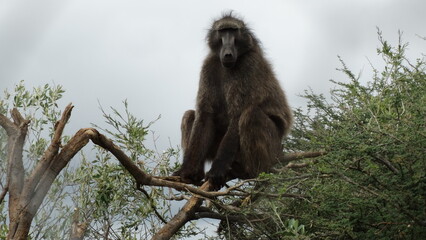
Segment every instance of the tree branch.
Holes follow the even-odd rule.
[[[32,220],[56,177],[76,154],[90,141],[112,153],[126,170],[132,175],[138,185],[139,190],[141,185],[168,187],[181,191],[191,192],[193,195],[178,213],[154,235],[152,239],[169,239],[183,226],[189,221],[200,217],[207,216],[205,212],[195,215],[196,211],[201,205],[204,198],[213,198],[226,195],[242,195],[233,191],[248,181],[254,181],[254,179],[245,180],[221,192],[209,192],[213,189],[208,181],[198,188],[181,182],[172,181],[177,179],[166,177],[157,177],[149,175],[140,169],[113,141],[101,134],[95,128],[87,128],[81,129],[60,149],[62,136],[64,128],[70,118],[73,107],[70,103],[65,109],[59,121],[55,124],[55,128],[51,143],[30,175],[24,183],[25,172],[23,167],[22,156],[25,138],[27,134],[29,121],[23,118],[16,108],[11,111],[13,122],[0,113],[0,124],[6,131],[8,135],[8,184],[0,195],[0,203],[8,191],[10,195],[9,208],[10,223],[8,239],[26,239]],[[284,155],[280,160],[286,162],[299,159],[310,158],[324,155],[324,152],[314,152],[312,153],[294,153]],[[220,218],[212,212],[208,216]]]
[[[11,136],[15,134],[18,130],[17,126],[8,118],[2,114],[0,114],[0,126],[5,129],[8,136]]]
[[[149,185],[152,179],[152,176],[148,175],[137,166],[124,152],[109,139],[94,129],[91,129],[92,132],[91,139],[94,144],[96,144],[112,153],[133,177],[138,184],[145,185]]]
[[[220,220],[236,222],[248,222],[244,217],[246,216],[242,215],[224,215],[214,212],[196,212],[191,220],[196,220],[204,218],[208,218]]]
[[[399,171],[394,167],[390,161],[383,157],[381,157],[377,154],[373,155],[374,159],[380,163],[384,164],[387,168],[395,174],[399,174]]]
[[[164,177],[156,177],[148,175],[137,167],[130,158],[109,139],[97,132],[97,134],[92,136],[92,141],[96,144],[111,152],[129,172],[134,177],[138,184],[156,186],[170,187],[182,191],[182,190],[191,192],[198,195],[192,197],[188,201],[178,213],[153,236],[152,240],[161,240],[170,239],[181,227],[194,218],[196,209],[201,205],[203,199],[201,197],[213,198],[215,197],[229,194],[232,188],[224,192],[209,192],[212,188],[210,184],[206,182],[199,188],[195,188],[189,185],[183,183],[164,180]],[[323,152],[314,152],[312,153],[294,153],[283,156],[282,160],[287,162],[289,161],[320,156],[326,154]]]
[[[56,155],[49,166],[43,174],[39,182],[32,195],[26,192],[21,195],[30,196],[30,200],[23,198],[20,199],[19,210],[19,214],[16,219],[18,219],[18,225],[16,230],[16,234],[12,235],[9,239],[26,239],[32,220],[40,205],[45,197],[53,182],[62,169],[66,166],[73,156],[78,152],[88,143],[91,132],[90,129],[82,129],[76,133],[63,148],[60,153]]]
[[[165,225],[153,236],[152,240],[167,240],[171,238],[178,230],[194,217],[195,210],[201,205],[203,199],[195,196],[193,196],[173,218]],[[207,180],[200,188],[201,190],[206,191],[213,189],[213,187]]]
[[[60,172],[79,151],[88,143],[91,136],[95,134],[91,128],[85,129],[80,129],[68,142],[62,149],[59,154],[54,157],[51,163],[44,173],[40,180],[39,184],[37,185],[32,198],[31,201],[32,208],[38,208],[51,186],[53,182],[57,176]]]
[[[325,155],[328,153],[324,151],[318,151],[316,152],[300,152],[284,154],[280,159],[279,161],[283,163],[287,163],[291,161],[304,159],[307,158],[313,158]]]
[[[42,177],[46,172],[46,170],[49,166],[54,158],[58,153],[61,142],[61,137],[65,126],[70,118],[73,107],[70,103],[65,109],[60,120],[55,124],[55,128],[54,135],[52,139],[51,143],[44,153],[41,159],[36,166],[29,177],[26,180],[22,197],[28,202],[33,194]]]
[[[6,194],[7,194],[8,190],[8,183],[3,189],[1,194],[0,195],[0,205],[2,203],[4,199]]]
[[[3,126],[8,134],[7,153],[7,161],[8,165],[7,170],[7,181],[9,193],[9,205],[8,207],[10,219],[17,219],[20,209],[19,201],[24,183],[24,179],[25,173],[23,163],[23,148],[28,130],[28,126],[30,121],[23,118],[15,107],[11,112],[11,116],[14,121],[13,123],[9,120],[5,120],[3,115],[1,122]],[[18,225],[14,222],[11,221],[8,236],[13,235],[17,230]]]

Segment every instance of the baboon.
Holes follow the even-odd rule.
[[[174,175],[180,176],[183,181],[197,184],[204,178],[212,183],[218,190],[226,181],[236,178],[244,179],[257,177],[259,173],[268,171],[282,153],[282,139],[288,132],[292,122],[292,113],[284,93],[279,84],[268,61],[264,57],[259,42],[253,33],[240,18],[228,13],[218,20],[214,21],[206,38],[210,51],[203,64],[200,78],[195,110],[187,110],[183,117],[181,126],[182,134],[183,163],[181,167]],[[205,175],[204,166],[206,160],[212,161],[211,169]]]

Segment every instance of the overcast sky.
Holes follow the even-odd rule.
[[[213,19],[219,17],[225,10],[233,10],[246,20],[262,43],[267,57],[271,62],[292,106],[301,108],[305,103],[298,95],[310,87],[319,93],[327,93],[332,86],[328,79],[345,80],[344,76],[334,69],[340,67],[337,55],[341,56],[350,68],[357,72],[363,71],[363,80],[369,80],[369,61],[380,66],[380,58],[375,54],[378,44],[376,26],[382,30],[385,38],[396,46],[399,30],[404,31],[403,40],[410,42],[408,54],[411,58],[421,57],[420,52],[426,53],[426,42],[415,35],[426,36],[426,1],[367,0],[345,1],[341,0],[329,1],[308,0],[302,1],[250,1],[246,0],[236,1],[161,1],[52,0],[24,1],[16,0],[0,0],[0,83],[1,97],[5,88],[12,89],[14,85],[23,79],[28,87],[43,85],[47,83],[63,85],[66,90],[65,98],[60,102],[63,109],[70,101],[75,105],[70,124],[67,129],[68,134],[74,133],[80,128],[89,127],[90,123],[103,124],[97,100],[105,107],[111,106],[122,109],[122,101],[127,98],[131,110],[135,115],[149,122],[161,114],[162,118],[151,128],[159,138],[157,144],[161,150],[169,145],[176,146],[180,141],[180,120],[184,111],[194,107],[201,64],[208,50],[205,43],[205,35]]]
[[[345,80],[344,76],[335,70],[340,66],[336,55],[341,56],[355,72],[370,70],[367,58],[374,63],[380,61],[375,50],[378,45],[376,27],[382,30],[386,39],[396,45],[399,30],[404,31],[404,40],[410,41],[409,54],[419,58],[419,52],[425,52],[425,42],[415,35],[426,36],[426,1],[359,0],[355,1],[244,1],[136,1],[74,0],[70,1],[44,0],[35,1],[1,0],[0,8],[0,89],[11,89],[22,78],[29,87],[51,83],[63,85],[66,90],[65,98],[60,102],[63,107],[71,101],[75,106],[69,129],[70,134],[91,123],[102,124],[98,101],[105,107],[113,106],[121,109],[123,100],[127,99],[133,114],[149,122],[161,114],[162,118],[152,127],[159,139],[159,147],[166,147],[170,141],[174,145],[179,144],[181,115],[186,110],[194,107],[201,64],[208,50],[205,43],[205,35],[213,19],[219,17],[223,11],[232,10],[244,17],[261,41],[267,57],[273,64],[276,74],[287,94],[291,105],[295,107],[303,106],[305,102],[298,95],[310,87],[321,93],[327,93],[331,85],[328,79]]]

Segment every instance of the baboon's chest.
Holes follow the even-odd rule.
[[[224,84],[223,87],[223,100],[222,104],[224,109],[226,109],[227,114],[230,116],[237,114],[238,115],[244,110],[246,105],[251,103],[254,95],[250,93],[247,88],[241,81],[232,81]]]

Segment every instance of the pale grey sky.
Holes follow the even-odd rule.
[[[331,86],[329,79],[345,79],[335,69],[340,66],[336,55],[341,56],[354,71],[369,70],[367,56],[373,63],[379,60],[375,53],[377,42],[376,26],[381,28],[386,39],[396,44],[399,30],[404,31],[404,39],[410,42],[409,53],[425,52],[425,42],[415,35],[426,36],[425,1],[360,0],[354,1],[283,1],[196,1],[136,1],[74,0],[70,1],[41,0],[37,1],[5,0],[0,2],[0,89],[11,88],[23,78],[29,87],[53,83],[63,85],[66,92],[62,105],[73,102],[75,107],[68,131],[72,133],[83,127],[88,127],[90,122],[102,124],[101,113],[98,109],[98,99],[104,107],[112,106],[120,108],[122,100],[128,99],[132,112],[148,122],[161,114],[162,118],[152,127],[159,137],[158,143],[160,147],[168,146],[169,138],[173,146],[179,144],[179,128],[181,116],[186,109],[193,108],[197,89],[200,67],[207,50],[204,38],[211,21],[224,11],[232,9],[247,21],[263,44],[267,57],[271,62],[292,106],[304,106],[303,100],[296,96],[309,87],[326,94]]]
[[[133,114],[149,122],[161,114],[162,118],[151,127],[159,138],[157,144],[161,151],[171,143],[173,147],[180,143],[180,120],[184,111],[194,107],[200,68],[207,51],[205,35],[212,20],[227,10],[233,10],[247,21],[263,44],[267,57],[271,62],[292,106],[301,108],[305,103],[298,95],[310,87],[320,93],[327,93],[331,86],[329,79],[344,80],[344,76],[334,69],[340,67],[337,55],[341,56],[350,68],[357,72],[363,70],[364,79],[369,79],[370,68],[367,58],[374,64],[382,64],[375,50],[378,45],[376,27],[383,31],[385,39],[396,45],[399,29],[404,32],[404,40],[411,42],[407,54],[412,57],[420,57],[419,52],[426,52],[426,43],[415,35],[426,36],[426,1],[368,0],[341,1],[293,0],[257,1],[241,0],[237,1],[221,0],[210,1],[188,0],[184,1],[80,0],[41,0],[37,1],[1,0],[0,5],[0,89],[2,95],[5,88],[10,89],[23,78],[29,87],[53,83],[63,85],[66,90],[65,98],[59,103],[64,107],[71,101],[75,105],[71,122],[67,129],[68,134],[73,134],[80,128],[89,127],[91,122],[102,125],[103,121],[97,100],[106,108],[110,106],[122,109],[122,100],[127,99]]]

